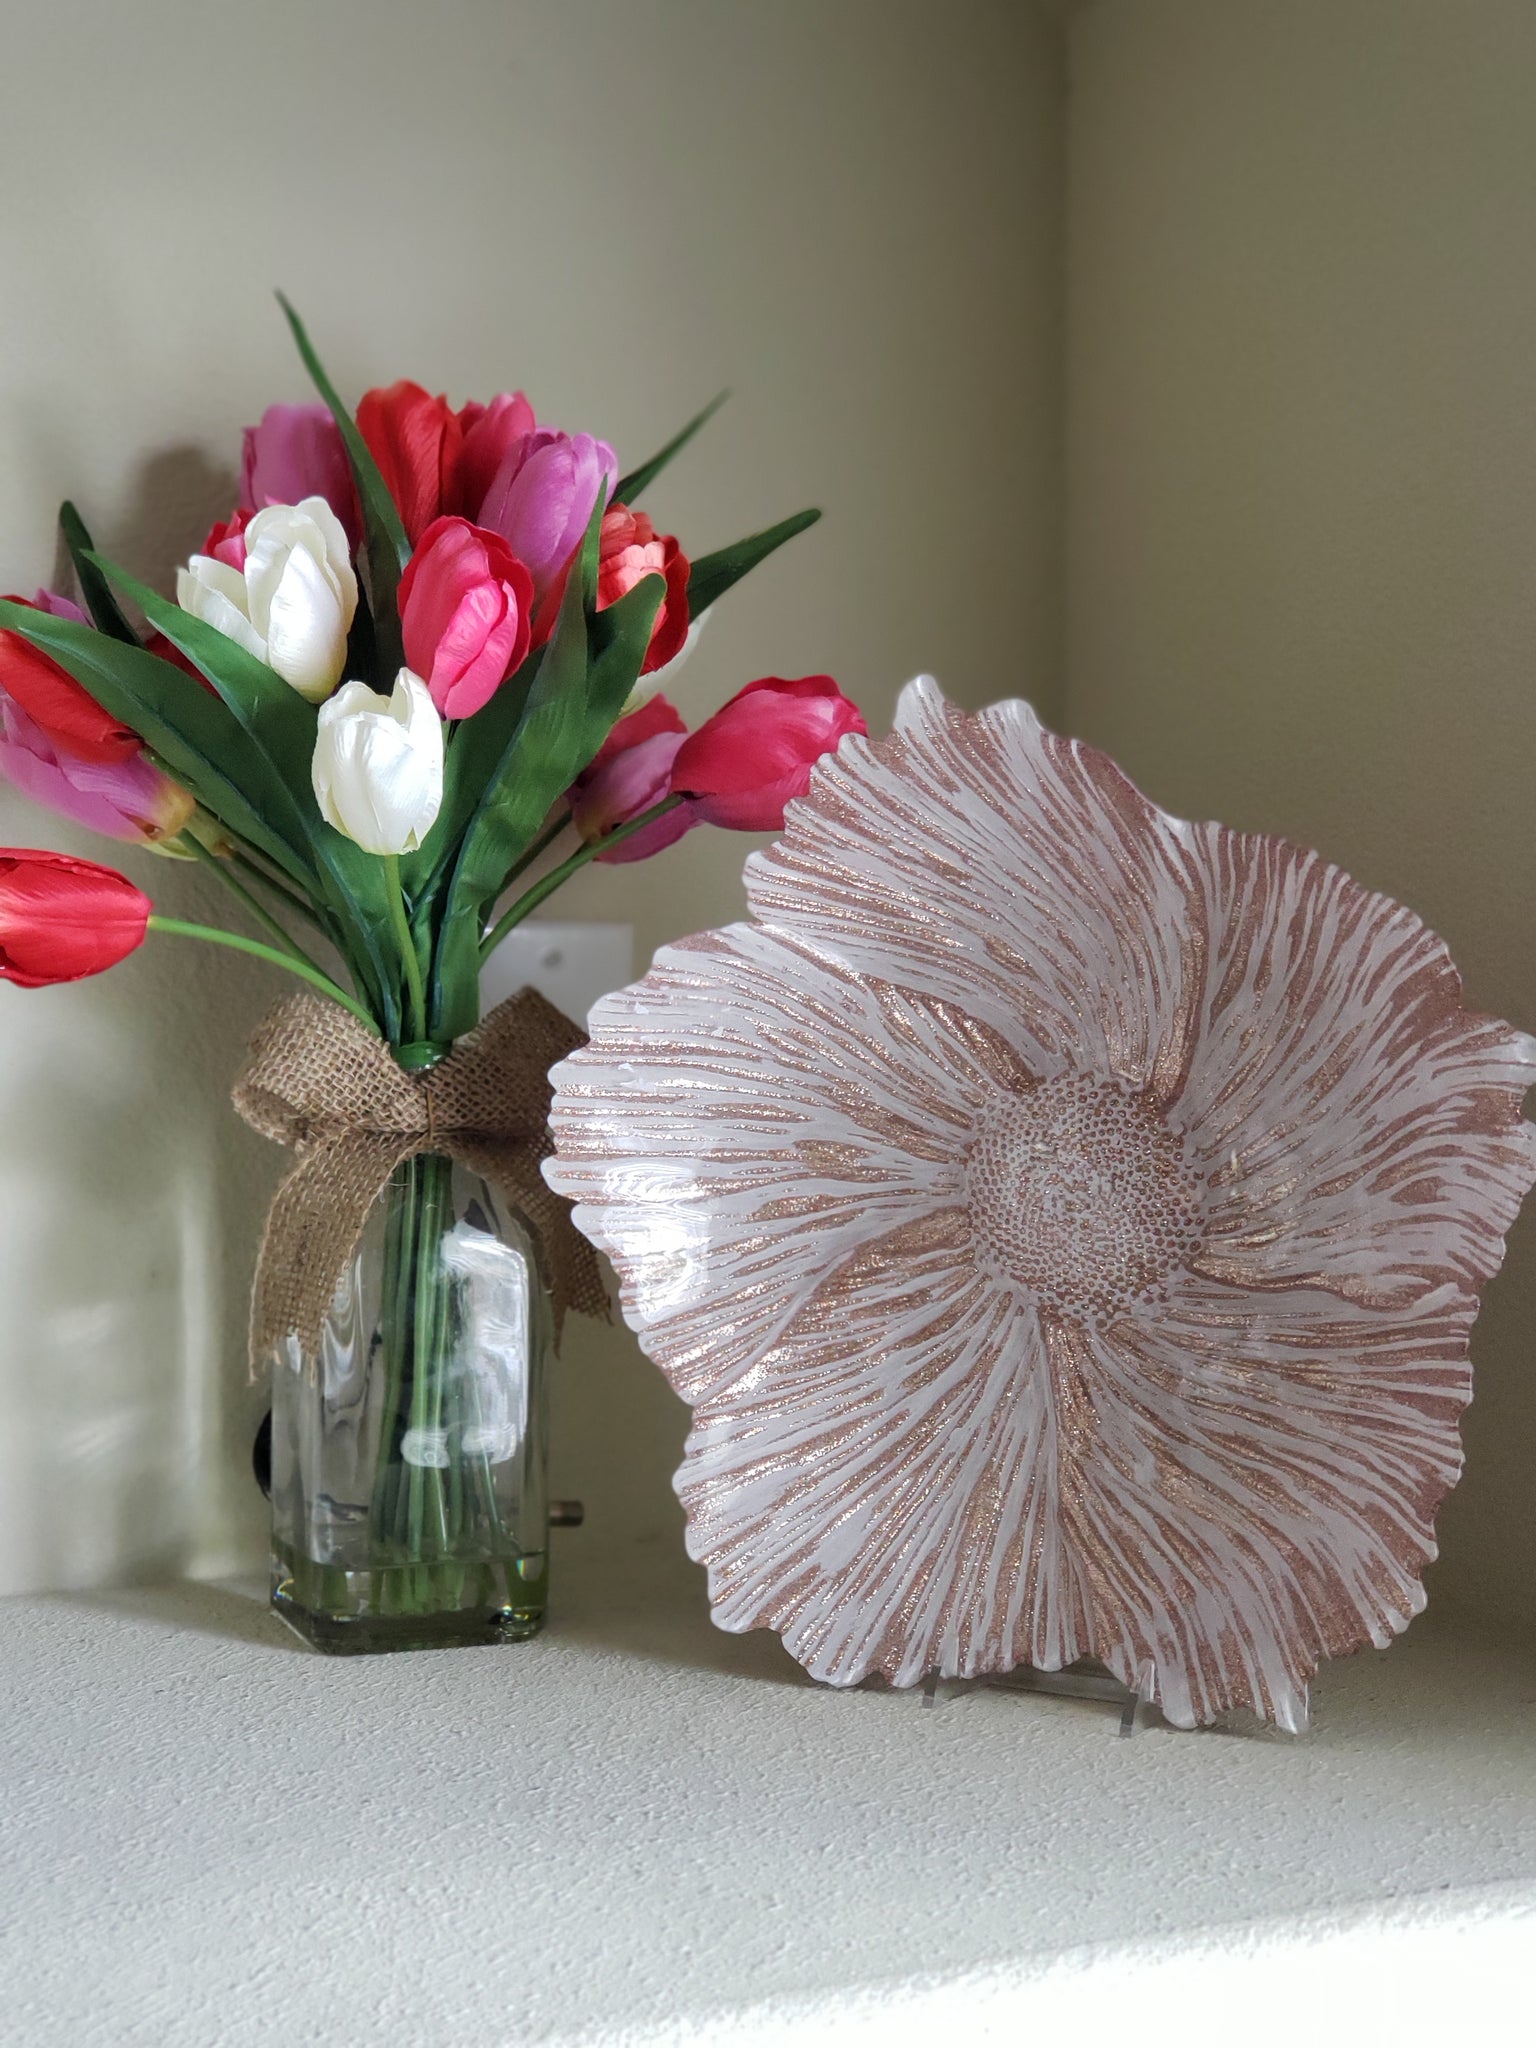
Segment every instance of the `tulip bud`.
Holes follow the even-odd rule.
[[[688,585],[691,565],[674,536],[658,534],[648,515],[615,503],[605,514],[601,524],[597,600],[599,612],[616,603],[648,575],[659,574],[665,579],[666,594],[656,618],[641,673],[651,675],[674,661],[683,648],[689,629]]]
[[[497,473],[513,445],[538,428],[534,410],[523,393],[498,394],[486,405],[472,400],[460,408],[457,417],[463,435],[453,477],[450,508],[474,520]]]
[[[672,765],[687,736],[686,725],[664,696],[657,696],[615,725],[606,742],[570,791],[571,817],[584,841],[591,844],[663,801],[672,791]],[[697,820],[690,806],[682,803],[597,858],[602,862],[625,863],[650,857],[683,836]]]
[[[142,745],[139,736],[107,715],[80,684],[45,652],[14,631],[0,632],[0,700],[9,699],[48,734],[53,745],[81,760],[104,763],[125,761],[139,754]],[[9,602],[30,604],[35,609],[88,625],[86,614],[68,600],[41,589],[31,601],[12,596]]]
[[[103,971],[118,963],[142,943],[153,904],[122,875],[98,864],[47,851],[0,848],[0,979],[28,988],[75,980]]]
[[[180,832],[193,812],[193,798],[150,761],[137,735],[111,718],[61,666],[17,632],[0,632],[0,775],[27,796],[82,825],[113,837],[160,845]],[[39,590],[33,608],[88,626],[89,621],[73,602]]]
[[[0,692],[0,773],[23,794],[81,825],[111,837],[157,844],[175,836],[187,825],[195,806],[190,794],[164,774],[141,749],[120,758],[89,758],[78,755]]]
[[[684,741],[673,764],[672,791],[691,797],[699,819],[736,830],[763,831],[782,829],[785,804],[806,793],[816,761],[836,749],[843,736],[868,732],[863,716],[829,676],[795,679],[763,678],[748,685]]]
[[[241,477],[241,506],[249,513],[274,505],[295,506],[312,495],[323,498],[341,522],[354,549],[362,537],[362,525],[351,468],[340,430],[328,407],[320,403],[270,405],[258,425],[245,428]]]
[[[445,718],[464,718],[481,708],[529,651],[532,579],[504,540],[457,517],[444,517],[427,528],[399,582],[398,599],[405,656],[410,669],[425,678],[435,706]]]
[[[410,380],[398,380],[394,385],[365,393],[357,408],[356,423],[400,514],[408,538],[414,546],[429,525],[450,506],[465,428],[444,397],[434,397]]]
[[[220,630],[274,670],[312,703],[328,698],[344,671],[348,638],[359,598],[345,530],[325,499],[312,495],[295,506],[271,506],[257,512],[229,543],[244,542],[241,566],[212,554],[196,554],[177,577],[177,599],[182,608]]]
[[[599,493],[610,494],[617,476],[617,459],[611,447],[585,434],[571,435],[541,427],[513,444],[500,466],[475,517],[477,524],[500,534],[531,573],[538,598],[543,601],[581,543]]]
[[[348,682],[320,708],[312,769],[313,790],[324,819],[367,851],[382,856],[414,852],[431,828],[442,802],[444,761],[442,724],[424,683],[408,669],[400,669],[392,694],[386,699],[361,682]]]

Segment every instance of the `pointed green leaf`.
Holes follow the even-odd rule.
[[[616,500],[627,505],[632,504],[723,405],[731,394],[724,389],[670,441],[646,462],[619,479],[614,495]]]
[[[105,577],[92,558],[93,542],[77,510],[69,500],[60,507],[59,526],[74,565],[86,607],[97,628],[108,636],[136,646],[143,644],[117,604]]]
[[[456,723],[447,737],[443,797],[437,818],[418,851],[400,858],[402,884],[418,913],[431,904],[457,853],[459,841],[486,787],[488,763],[499,763],[521,719],[545,653],[544,646],[534,650],[479,711]]]
[[[598,581],[601,553],[601,526],[609,501],[607,489],[608,479],[606,471],[601,478],[589,521],[580,550],[575,581],[579,583],[582,607],[586,616],[591,617],[596,610]]]
[[[137,604],[151,625],[190,659],[293,788],[307,787],[316,725],[315,710],[271,668],[230,637],[152,589],[105,556],[92,551],[85,560],[101,580],[114,584]]]
[[[773,526],[692,563],[688,590],[689,618],[697,618],[727,590],[782,545],[817,522],[822,515],[818,509],[807,509]]]

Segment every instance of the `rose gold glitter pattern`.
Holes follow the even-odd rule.
[[[1536,1042],[1466,1009],[1445,947],[1410,913],[1296,846],[1167,818],[1102,755],[1046,733],[1017,701],[964,718],[925,680],[909,687],[890,740],[847,740],[748,874],[753,921],[662,950],[646,979],[596,1006],[590,1045],[557,1067],[549,1179],[620,1272],[625,1317],[695,1414],[678,1488],[722,1627],[774,1627],[815,1677],[845,1685],[877,1671],[896,1683],[1098,1657],[1129,1683],[1148,1671],[1165,1714],[1183,1726],[1246,1706],[1292,1729],[1305,1724],[1307,1681],[1321,1658],[1389,1641],[1421,1607],[1436,1509],[1458,1472],[1470,1325],[1536,1164],[1536,1132],[1520,1118]]]
[[[1003,1097],[980,1118],[965,1168],[968,1216],[978,1262],[1002,1284],[1020,1283],[1042,1309],[1098,1325],[1134,1303],[1166,1302],[1169,1276],[1200,1248],[1203,1182],[1186,1161],[1182,1143],[1147,1096],[1086,1074],[1069,1074]]]

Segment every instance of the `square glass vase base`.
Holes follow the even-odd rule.
[[[543,1555],[466,1566],[387,1566],[368,1572],[348,1572],[275,1551],[272,1558],[271,1607],[306,1644],[323,1653],[337,1655],[519,1643],[537,1635],[544,1625],[547,1596],[547,1564]]]

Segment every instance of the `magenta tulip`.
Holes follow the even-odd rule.
[[[533,590],[529,573],[502,538],[456,517],[442,517],[427,527],[400,581],[398,595],[404,650],[408,668],[426,683],[438,712],[445,718],[465,718],[481,708],[528,653]]]
[[[585,434],[569,435],[542,427],[512,443],[495,475],[477,514],[477,524],[500,534],[532,574],[536,597],[542,601],[581,542],[601,489],[605,505],[617,481],[617,460],[611,447]]]
[[[616,725],[604,745],[570,793],[572,817],[583,839],[590,844],[655,806],[671,793],[673,763],[688,734],[682,718],[664,696],[656,696]],[[597,858],[604,862],[623,863],[647,858],[682,837],[698,821],[690,805],[682,804]]]
[[[783,828],[785,803],[805,794],[816,761],[836,748],[844,736],[868,732],[863,716],[829,676],[813,676],[799,679],[763,678],[748,685],[684,741],[673,764],[672,789],[689,797],[700,820],[737,830],[770,831]]]
[[[241,480],[241,507],[250,513],[272,505],[296,505],[309,496],[322,496],[340,520],[354,550],[361,539],[362,526],[351,469],[339,429],[326,405],[316,403],[299,405],[275,404],[267,408],[257,426],[245,428]]]

